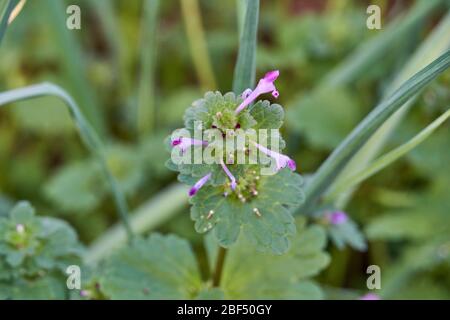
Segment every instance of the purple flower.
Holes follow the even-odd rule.
[[[255,142],[254,141],[255,146],[262,152],[268,156],[275,159],[276,163],[277,171],[278,171],[287,166],[293,171],[297,170],[296,169],[296,162],[287,156],[268,149],[261,145]]]
[[[275,70],[267,73],[265,75],[258,83],[257,87],[252,91],[249,89],[245,90],[242,96],[245,100],[236,108],[235,113],[237,114],[243,110],[247,106],[251,103],[260,95],[265,93],[272,92],[272,95],[276,98],[278,98],[279,94],[275,87],[274,82],[279,76],[279,70]]]
[[[241,95],[241,97],[245,100],[252,92],[253,91],[249,88],[247,88]]]
[[[376,294],[372,293],[368,293],[364,295],[357,299],[360,300],[381,300],[381,297]]]
[[[181,149],[182,153],[186,152],[187,149],[193,145],[205,145],[209,144],[205,141],[200,140],[191,138],[183,137],[179,137],[177,138],[172,140],[172,145],[173,147],[177,146]]]
[[[333,211],[335,212],[328,213],[326,216],[326,217],[329,222],[330,223],[334,225],[339,225],[344,223],[348,221],[348,217],[346,213],[341,211]]]
[[[189,196],[191,197],[195,195],[198,191],[210,178],[212,174],[210,173],[209,173],[203,177],[195,183],[195,184],[189,191]]]
[[[81,290],[80,292],[80,296],[83,297],[88,297],[90,294],[91,293],[87,290]]]
[[[237,185],[236,180],[232,173],[229,170],[223,161],[222,159],[221,164],[221,165],[226,174],[229,178],[231,182],[231,189],[234,191]]]

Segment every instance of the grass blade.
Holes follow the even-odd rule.
[[[450,51],[448,51],[416,74],[406,82],[388,98],[381,102],[347,137],[332,153],[321,166],[306,187],[306,199],[305,203],[302,207],[302,211],[307,211],[329,187],[351,159],[362,147],[383,123],[393,114],[398,110],[411,98],[421,91],[429,83],[450,66]]]
[[[253,88],[255,83],[256,61],[257,35],[259,12],[259,0],[240,0],[247,2],[245,13],[245,19],[239,45],[239,49],[237,61],[234,72],[233,87],[233,91],[237,94],[239,94],[248,88]]]
[[[390,93],[415,72],[438,57],[450,47],[450,11],[442,20],[432,33],[419,48],[407,63],[403,69],[388,88],[390,89],[386,94]],[[378,129],[375,133],[352,159],[336,180],[335,183],[340,185],[342,180],[346,179],[356,171],[362,170],[376,155],[381,149],[390,135],[398,125],[409,109],[415,99],[413,97],[404,105]],[[347,192],[343,193],[337,201],[339,207],[343,207],[348,200],[351,194],[351,189]],[[333,186],[329,191],[335,194]]]
[[[450,117],[450,110],[448,110],[406,143],[382,156],[370,164],[364,169],[347,178],[335,186],[332,193],[328,197],[332,198],[345,190],[358,184],[377,173],[412,150],[425,140],[442,124]]]
[[[41,3],[43,6],[42,10],[48,14],[48,21],[53,32],[54,39],[60,50],[61,61],[68,80],[70,81],[70,87],[82,110],[91,124],[102,137],[106,137],[106,128],[105,119],[101,110],[98,105],[96,96],[92,88],[86,80],[86,76],[83,72],[85,64],[83,60],[82,49],[75,37],[74,31],[66,29],[66,11],[63,1],[43,0]]]
[[[8,0],[5,2],[4,0],[2,6],[0,6],[0,45],[2,41],[9,23],[9,19],[12,12],[19,2],[19,0]]]
[[[137,120],[139,132],[142,136],[146,136],[152,131],[155,124],[155,92],[154,85],[156,46],[156,32],[158,16],[159,0],[147,0],[143,3],[144,7],[141,30],[141,56],[140,75],[138,92]]]
[[[443,0],[427,0],[425,1],[417,1],[413,8],[411,8],[408,14],[398,18],[387,26],[387,28],[378,35],[366,41],[360,46],[341,63],[326,76],[319,85],[323,87],[332,86],[340,86],[349,84],[355,81],[368,69],[372,68],[374,63],[383,57],[390,48],[398,41],[403,38],[415,28],[415,26],[443,3]]]
[[[184,185],[174,184],[150,199],[139,207],[130,217],[130,223],[133,230],[138,234],[142,234],[159,226],[168,220],[189,203],[186,196],[189,188]],[[126,234],[122,226],[118,224],[111,228],[94,241],[87,251],[85,257],[85,261],[89,264],[94,264],[111,253],[113,249],[117,248],[126,243]]]
[[[43,83],[18,89],[7,91],[0,94],[0,107],[15,102],[34,98],[42,96],[54,96],[59,98],[65,102],[78,129],[83,142],[89,150],[96,158],[101,166],[103,172],[111,188],[111,192],[116,204],[119,217],[122,221],[130,239],[134,236],[128,221],[128,211],[126,199],[118,184],[107,166],[107,162],[103,152],[104,148],[101,140],[85,118],[79,107],[69,94],[60,87],[50,83]]]
[[[216,88],[216,83],[208,52],[206,41],[202,25],[201,17],[198,0],[181,0],[181,4],[191,53],[197,74],[200,80],[201,86],[204,91],[211,90]]]

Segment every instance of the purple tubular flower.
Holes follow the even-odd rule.
[[[210,178],[212,174],[213,173],[209,173],[203,177],[195,183],[195,184],[189,191],[189,196],[191,197],[195,195],[198,191]]]
[[[335,211],[327,214],[327,218],[329,222],[330,223],[334,225],[339,225],[344,223],[348,221],[348,217],[346,213],[341,211]]]
[[[245,99],[252,93],[252,90],[249,88],[247,88],[241,95],[242,98]]]
[[[173,147],[177,146],[181,149],[182,153],[186,152],[187,149],[193,145],[205,145],[205,147],[208,143],[205,141],[200,140],[191,138],[184,137],[180,137],[172,140],[172,145]]]
[[[278,99],[279,93],[275,87],[274,82],[279,76],[279,70],[275,70],[267,73],[265,75],[258,83],[257,87],[252,91],[248,89],[243,92],[242,96],[245,100],[236,108],[235,113],[237,114],[243,110],[247,106],[255,100],[259,95],[271,92],[274,97]]]
[[[221,164],[221,165],[226,174],[229,178],[231,182],[231,189],[234,191],[237,185],[236,180],[232,173],[229,170],[223,161],[222,159]]]
[[[381,297],[376,294],[372,293],[368,293],[358,299],[359,300],[381,300]]]
[[[277,171],[281,170],[287,166],[293,171],[297,170],[296,169],[296,162],[287,156],[268,149],[259,144],[255,142],[254,141],[255,146],[262,152],[268,156],[274,158],[276,162]]]

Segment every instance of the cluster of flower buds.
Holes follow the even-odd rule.
[[[258,84],[254,90],[248,89],[244,91],[241,95],[242,102],[234,109],[234,114],[237,115],[250,106],[260,95],[271,92],[274,97],[276,98],[280,95],[274,84],[279,75],[279,71],[275,70],[267,73],[258,83]],[[296,162],[287,156],[266,147],[265,146],[254,141],[251,141],[252,145],[256,147],[259,151],[275,161],[277,171],[287,167],[293,171],[296,170]],[[192,147],[197,146],[208,146],[208,141],[187,137],[177,136],[176,137],[172,137],[171,144],[173,148],[178,148],[183,154]],[[222,159],[219,164],[225,174],[228,178],[231,191],[236,191],[239,181],[228,168],[223,159]],[[202,187],[208,183],[212,176],[212,172],[208,172],[195,183],[189,191],[189,196],[194,196]],[[215,118],[220,118],[224,117],[224,113],[221,111],[217,111],[214,115]],[[231,130],[242,128],[239,122],[232,128],[226,128]],[[243,193],[238,193],[238,197],[240,200],[244,199]],[[256,195],[258,191],[253,188],[251,191],[252,195]],[[211,124],[211,129],[217,129],[217,125]],[[228,195],[228,191],[223,194]]]

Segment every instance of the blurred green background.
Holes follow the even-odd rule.
[[[50,81],[66,89],[77,101],[87,118],[107,144],[108,163],[126,194],[132,211],[144,212],[154,199],[178,202],[169,209],[161,204],[162,216],[151,228],[182,235],[198,246],[203,238],[193,230],[184,189],[176,188],[176,176],[163,166],[168,156],[162,141],[173,129],[181,127],[184,110],[207,90],[231,91],[239,34],[238,1],[199,1],[199,8],[194,1],[134,1],[106,0],[86,1],[30,0],[9,28],[0,49],[0,92],[44,81]],[[444,5],[431,10],[390,46],[386,53],[353,79],[322,92],[312,94],[330,72],[363,43],[378,36],[393,22],[409,12],[416,1],[261,0],[257,58],[257,77],[272,69],[279,69],[281,74],[276,83],[281,95],[277,101],[289,111],[284,131],[288,153],[295,158],[301,175],[314,172],[328,155],[377,103],[406,61],[446,13]],[[350,248],[340,250],[329,244],[332,263],[318,278],[325,287],[343,288],[330,293],[341,297],[345,296],[345,288],[365,288],[366,268],[370,264],[380,265],[383,273],[383,286],[389,298],[450,298],[450,196],[450,124],[446,123],[421,145],[399,161],[363,183],[354,194],[346,210],[364,231],[369,241],[368,252],[358,252]],[[76,230],[87,246],[117,222],[114,205],[100,170],[82,143],[67,110],[58,99],[50,97],[20,102],[0,110],[0,215],[5,215],[16,201],[26,199],[33,203],[39,213],[66,219]],[[450,72],[446,71],[426,89],[389,139],[385,149],[389,150],[407,140],[445,111],[450,106]],[[374,2],[382,8],[382,30],[369,30],[366,26],[366,7]],[[66,7],[70,4],[80,5],[82,17],[82,30],[66,29]]]

